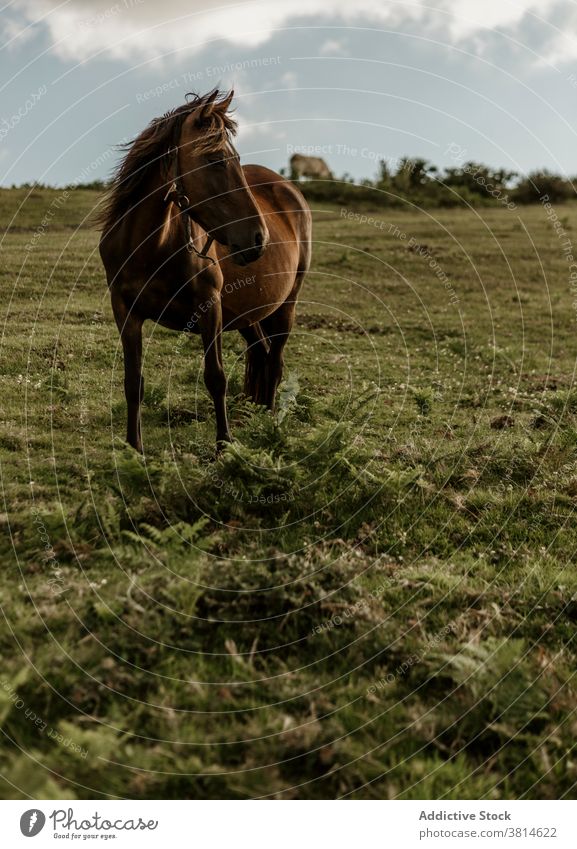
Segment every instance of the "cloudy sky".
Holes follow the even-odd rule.
[[[373,176],[379,157],[394,162],[402,155],[421,156],[443,166],[458,158],[472,159],[522,172],[542,167],[577,175],[577,3],[573,0],[418,0],[406,3],[383,0],[273,0],[223,4],[213,0],[14,0],[3,5],[0,15],[1,52],[0,173],[2,186],[34,179],[57,184],[107,177],[116,160],[115,144],[136,134],[150,119],[183,102],[187,91],[205,92],[218,84],[235,88],[237,113],[241,128],[237,144],[245,162],[256,161],[280,169],[294,149],[318,149],[338,176],[346,172],[357,178]]]

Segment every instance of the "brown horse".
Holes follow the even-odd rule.
[[[147,318],[173,330],[200,333],[204,350],[204,380],[215,406],[217,446],[230,440],[226,409],[226,377],[222,365],[221,331],[238,329],[246,341],[245,393],[254,401],[273,409],[283,366],[283,351],[293,324],[297,297],[311,257],[311,213],[298,189],[274,172],[258,165],[241,166],[231,140],[237,126],[228,113],[233,94],[222,95],[216,90],[204,96],[191,95],[192,99],[153,122],[128,146],[100,216],[101,231],[100,252],[107,276],[113,310],[123,344],[128,443],[141,452],[140,410],[144,384],[142,376],[142,324]],[[239,278],[239,267],[250,264],[250,272]]]

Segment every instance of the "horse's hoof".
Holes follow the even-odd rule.
[[[217,440],[216,445],[216,455],[219,456],[226,447],[228,445],[232,443],[232,438],[230,434],[226,434],[223,438]]]

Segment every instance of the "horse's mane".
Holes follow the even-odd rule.
[[[195,152],[201,153],[220,149],[228,143],[236,131],[236,122],[227,112],[233,92],[223,93],[215,89],[205,95],[187,94],[187,102],[155,119],[134,139],[120,146],[126,153],[113,175],[109,190],[97,215],[95,223],[104,230],[108,229],[125,214],[139,199],[139,190],[152,167],[160,166],[167,151],[178,143],[182,125],[191,112],[209,107],[207,117],[202,120],[207,132],[196,143]]]

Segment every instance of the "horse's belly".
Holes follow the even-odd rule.
[[[155,285],[151,282],[146,288],[146,298],[141,296],[139,300],[142,305],[139,310],[143,312],[145,318],[149,319],[169,329],[181,331],[199,332],[194,300],[187,285],[174,292],[167,292],[166,287]]]

